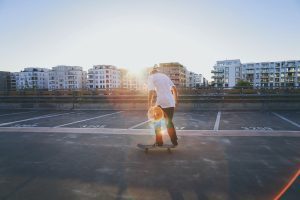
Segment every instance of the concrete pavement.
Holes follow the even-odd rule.
[[[290,132],[264,132],[250,131],[241,134],[237,131],[231,134],[225,131],[211,132],[199,131],[199,135],[186,132],[179,132],[180,144],[171,154],[163,150],[151,151],[147,154],[136,148],[136,143],[153,143],[153,135],[143,134],[144,130],[137,130],[131,135],[130,130],[124,131],[109,129],[69,129],[50,129],[46,130],[35,128],[14,128],[8,127],[0,129],[0,199],[6,200],[11,199],[132,199],[241,199],[271,199],[276,196],[300,165],[300,133],[296,131]],[[299,190],[289,193],[289,199],[299,199]],[[168,142],[167,136],[164,141]]]

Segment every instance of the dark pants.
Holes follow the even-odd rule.
[[[177,139],[178,139],[176,134],[176,130],[172,121],[174,112],[174,107],[171,107],[167,108],[162,108],[162,109],[164,112],[164,116],[166,124],[168,135],[170,136],[171,142],[175,145],[177,145]],[[163,143],[163,139],[161,131],[161,123],[159,123],[159,124],[155,126],[156,139],[156,143],[160,145],[164,144]]]

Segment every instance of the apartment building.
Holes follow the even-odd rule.
[[[164,73],[169,76],[171,80],[172,80],[176,87],[181,88],[185,88],[187,83],[186,76],[187,71],[186,67],[181,64],[177,62],[173,62],[169,63],[161,63],[157,65],[157,69],[161,72]]]
[[[120,88],[121,86],[121,71],[114,66],[112,65],[94,65],[93,68],[89,69],[88,71],[87,88],[94,89],[98,89],[96,88],[103,89],[116,88]]]
[[[186,76],[186,87],[191,88],[198,88],[202,86],[203,86],[203,81],[202,83],[203,78],[202,74],[198,74],[190,71],[187,71]]]
[[[213,74],[212,78],[214,81],[215,87],[234,87],[236,84],[241,78],[241,63],[239,59],[235,59],[237,60],[231,60],[217,61],[215,65],[213,67],[214,69],[210,72]]]
[[[300,60],[285,61],[271,62],[247,63],[243,64],[239,62],[236,63],[236,65],[232,64],[233,59],[232,61],[217,61],[217,63],[214,67],[214,70],[212,70],[214,82],[216,87],[234,87],[238,80],[244,80],[250,82],[252,86],[258,88],[265,87],[299,87],[300,79]],[[227,77],[229,77],[229,83],[227,86]],[[226,76],[226,73],[230,75]],[[231,68],[231,73],[229,72]]]
[[[17,90],[32,89],[48,89],[48,73],[49,69],[44,68],[30,67],[28,68],[24,68],[24,70],[20,72],[15,72],[13,75],[12,81],[13,80],[15,80],[15,86]],[[12,88],[14,87],[13,85]]]
[[[79,89],[86,88],[86,79],[87,73],[79,66],[71,66],[59,65],[61,66],[52,67],[52,70],[49,71],[49,90],[66,89]]]
[[[3,91],[9,91],[11,89],[10,78],[10,72],[2,71],[0,71],[0,92]]]
[[[17,86],[16,77],[17,77],[19,72],[10,72],[10,88],[12,91],[16,91],[17,90]]]
[[[202,77],[202,86],[205,87],[209,86],[209,82],[206,78]]]
[[[248,63],[242,64],[242,68],[243,80],[247,80],[249,82],[255,87],[298,87],[300,82],[300,61],[281,61],[279,62],[268,62],[252,63]]]

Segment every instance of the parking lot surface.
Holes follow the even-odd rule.
[[[91,110],[63,111],[14,111],[2,110],[0,116],[0,127],[59,127],[82,128],[104,128],[137,129],[151,129],[151,123],[149,123],[145,111],[118,111],[114,110],[110,111]],[[300,131],[300,111],[282,111],[278,112],[266,111],[262,112],[256,111],[241,112],[233,111],[232,112],[226,111],[197,111],[193,112],[176,112],[174,116],[174,123],[177,130],[256,130],[271,131],[275,130],[286,131]]]
[[[151,151],[147,154],[135,146],[139,143],[154,143],[154,134],[145,112],[141,111],[123,111],[117,110],[107,111],[85,110],[53,111],[23,110],[1,110],[0,115],[0,199],[112,199],[227,199],[273,199],[284,188],[299,169],[300,163],[300,128],[299,123],[300,111],[241,112],[217,111],[177,112],[174,117],[175,124],[179,138],[179,146],[169,153],[165,150],[157,150]],[[299,177],[284,194],[284,199],[299,199]],[[164,139],[165,143],[169,143],[169,139],[166,133]]]

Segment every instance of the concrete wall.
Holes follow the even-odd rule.
[[[0,109],[48,109],[63,110],[82,109],[115,110],[147,110],[147,97],[143,96],[111,96],[93,97],[89,97],[0,97]],[[181,111],[204,110],[300,110],[300,96],[288,96],[274,97],[270,96],[266,97],[259,96],[248,98],[244,96],[208,96],[204,97],[196,96],[184,96],[180,98],[178,110]]]

